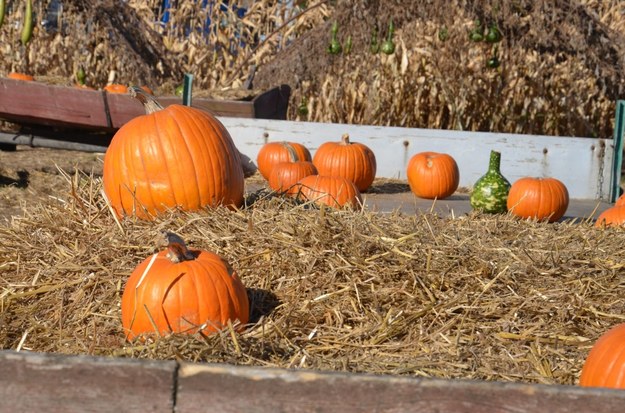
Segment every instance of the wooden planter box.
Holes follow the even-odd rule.
[[[200,364],[115,358],[106,358],[0,351],[0,412],[171,412],[181,413],[192,412],[321,413],[330,412],[353,413],[397,413],[402,412],[437,413],[569,413],[573,412],[622,413],[625,402],[625,391],[572,386],[416,378],[252,367],[239,367],[223,364]]]

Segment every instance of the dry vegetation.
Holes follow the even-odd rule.
[[[250,365],[457,378],[573,384],[592,342],[607,328],[625,317],[621,295],[625,234],[617,230],[597,230],[584,221],[543,224],[518,220],[508,216],[464,216],[452,219],[429,214],[410,215],[344,211],[321,211],[295,205],[262,191],[248,195],[248,206],[236,213],[222,208],[198,213],[174,212],[152,223],[124,220],[118,226],[100,196],[101,180],[84,175],[67,176],[67,189],[49,204],[29,208],[0,231],[0,348],[79,354],[221,362]],[[127,276],[138,263],[152,254],[164,228],[185,236],[192,248],[213,250],[227,259],[240,274],[251,300],[251,323],[244,332],[210,336],[177,336],[136,344],[125,342],[120,320],[120,299]]]
[[[249,75],[252,64],[257,68],[255,87],[263,90],[284,82],[293,88],[289,117],[295,119],[450,129],[458,129],[611,138],[613,129],[614,107],[624,90],[625,3],[617,0],[567,0],[549,1],[517,0],[387,1],[373,0],[289,2],[268,1],[229,1],[236,6],[252,3],[243,18],[217,0],[211,8],[201,8],[201,2],[180,1],[178,7],[170,11],[170,24],[161,24],[160,1],[96,2],[85,0],[64,0],[57,30],[36,29],[31,43],[24,48],[18,41],[23,10],[20,2],[9,2],[8,18],[0,31],[0,73],[15,70],[27,71],[45,80],[70,83],[79,65],[85,66],[89,83],[100,87],[111,81],[147,84],[161,93],[171,93],[187,71],[194,74],[197,90],[217,94],[239,89]],[[486,26],[496,24],[504,37],[494,52],[492,44],[470,41],[468,35],[478,18]],[[393,38],[397,48],[392,56],[369,52],[372,31],[377,27],[380,40],[386,37],[391,17],[396,27]],[[349,35],[353,44],[350,54],[331,55],[326,52],[332,22],[339,22],[338,39],[345,45]],[[486,68],[486,61],[496,53],[501,65],[496,69]],[[47,1],[34,4],[41,21]],[[205,21],[218,22],[207,29]],[[297,109],[304,103],[307,115]],[[447,32],[444,42],[439,35],[441,31]]]
[[[27,205],[23,215],[0,227],[0,348],[66,353],[196,361],[437,377],[574,384],[591,344],[607,328],[625,318],[622,297],[625,232],[595,229],[586,221],[543,224],[501,216],[468,215],[453,219],[432,214],[411,215],[321,211],[297,206],[263,192],[250,195],[248,207],[236,212],[220,209],[195,213],[174,212],[152,223],[125,220],[117,224],[102,201],[100,178],[76,173],[46,203]],[[241,87],[252,64],[258,67],[254,87],[262,89],[284,82],[293,87],[290,118],[303,118],[297,107],[305,100],[309,120],[566,135],[611,137],[614,102],[623,91],[624,3],[619,1],[393,1],[312,2],[290,9],[278,2],[256,1],[243,19],[217,7],[207,11],[188,1],[172,13],[175,29],[160,27],[158,2],[66,0],[59,31],[46,33],[39,25],[29,46],[19,45],[20,2],[11,2],[6,22],[0,29],[0,72],[28,71],[42,80],[71,84],[77,67],[84,65],[89,83],[100,87],[111,81],[148,84],[160,93],[171,93],[186,71],[196,74],[196,88],[218,94]],[[154,252],[154,243],[164,228],[181,234],[193,246],[222,254],[239,272],[252,302],[252,321],[243,333],[170,337],[134,345],[124,341],[119,306],[125,280],[135,266]],[[504,36],[497,53],[502,63],[496,71],[483,66],[493,49],[467,41],[467,33],[476,18],[497,23]],[[391,15],[395,20],[395,55],[371,54],[368,50],[371,28],[378,24],[382,38]],[[329,56],[326,52],[331,22],[338,21],[341,41],[351,34],[354,45],[350,55]],[[179,31],[186,27],[201,27],[209,12],[211,20],[223,22],[205,38],[195,31],[186,36]],[[437,35],[443,27],[449,32],[444,43]],[[44,2],[34,3],[41,17]],[[245,44],[232,40],[236,30]]]

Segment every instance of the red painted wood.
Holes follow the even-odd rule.
[[[113,128],[117,129],[130,120],[145,113],[143,107],[136,99],[124,94],[113,94],[107,93],[106,95]],[[194,99],[191,106],[209,111],[218,116],[241,117],[254,118],[254,107],[253,103],[245,101],[224,101],[208,99]],[[166,107],[172,104],[182,104],[181,98],[170,96],[166,97],[157,97],[158,102],[163,106]]]
[[[101,92],[92,90],[52,85],[36,82],[29,82],[10,79],[0,78],[0,118],[17,123],[34,123],[42,125],[49,125],[70,126],[84,128],[100,128],[107,124],[103,101]]]

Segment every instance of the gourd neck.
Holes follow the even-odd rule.
[[[143,104],[146,114],[150,114],[159,111],[163,109],[163,106],[152,96],[148,94],[143,90],[139,87],[135,86],[131,86],[127,89],[130,96],[136,99]]]
[[[488,170],[487,173],[492,174],[500,174],[501,153],[497,151],[491,150]]]

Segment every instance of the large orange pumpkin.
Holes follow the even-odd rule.
[[[242,204],[244,191],[244,179],[239,152],[225,127],[210,113],[194,108],[175,104],[163,109],[153,97],[147,95],[136,87],[131,87],[131,93],[145,105],[147,114],[135,118],[123,125],[114,136],[104,156],[103,175],[104,191],[111,205],[119,216],[135,214],[141,218],[148,218],[168,209],[178,207],[184,210],[192,210],[221,205],[237,207]]]
[[[293,191],[297,199],[307,202],[312,202],[318,205],[325,205],[336,208],[349,207],[355,209],[359,209],[362,205],[361,194],[353,182],[345,178],[339,177],[333,177],[318,175],[309,175],[299,181]]]
[[[131,340],[143,334],[156,333],[162,336],[172,333],[197,333],[200,329],[204,333],[211,333],[222,329],[230,323],[240,322],[241,326],[249,321],[249,303],[246,290],[236,273],[227,262],[214,253],[203,251],[189,251],[183,240],[175,234],[167,233],[168,248],[145,260],[137,266],[128,279],[122,296],[121,305],[122,324],[127,338]]]
[[[612,226],[623,226],[625,223],[625,204],[620,204],[607,209],[600,214],[595,223],[595,227]]]
[[[524,177],[513,183],[508,194],[507,205],[508,210],[514,215],[524,218],[530,218],[552,222],[559,220],[567,210],[569,202],[569,195],[566,186],[560,181],[554,178],[544,178]]]
[[[282,141],[283,142],[270,142],[263,145],[259,151],[257,158],[257,164],[258,170],[265,179],[269,179],[271,171],[276,164],[283,162],[291,162],[291,156],[290,151],[294,151],[297,156],[296,160],[303,161],[311,161],[311,155],[309,151],[304,145],[299,143]]]
[[[407,168],[407,179],[412,192],[418,197],[428,199],[441,199],[449,197],[455,192],[458,187],[460,178],[457,164],[454,158],[448,154],[432,152],[423,152],[414,155],[409,161]]]
[[[601,336],[594,345],[587,357],[583,366],[579,382],[580,386],[601,387],[625,389],[625,323],[613,327]]]
[[[372,150],[364,144],[356,142],[350,142],[349,134],[344,134],[340,142],[326,142],[319,146],[313,158],[313,163],[317,169],[320,175],[329,176],[338,176],[343,177],[353,182],[360,191],[364,191],[368,189],[375,179],[377,166],[375,156]]]

